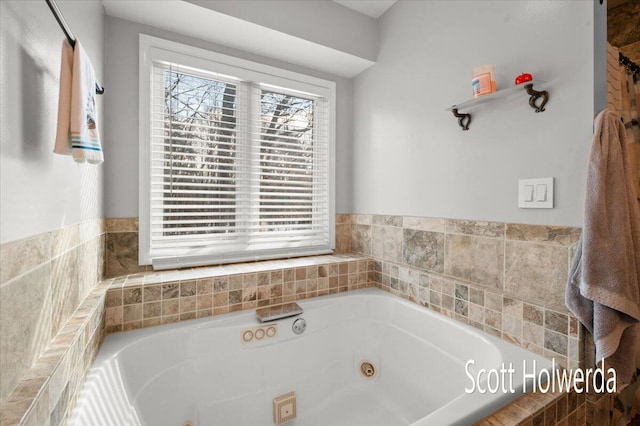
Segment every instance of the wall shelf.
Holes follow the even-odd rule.
[[[515,95],[524,91],[529,95],[529,105],[534,109],[536,113],[545,111],[545,105],[547,104],[549,97],[548,91],[538,91],[533,89],[534,84],[544,84],[544,81],[530,81],[525,83],[496,91],[496,92],[457,104],[447,109],[453,113],[454,117],[458,118],[458,123],[463,130],[468,130],[471,119],[471,113],[461,113],[460,110],[468,111],[478,106],[488,102],[492,102]]]

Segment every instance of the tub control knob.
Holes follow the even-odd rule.
[[[243,333],[242,338],[244,342],[249,342],[253,339],[254,335],[252,331],[251,330],[247,330]]]
[[[299,318],[294,321],[294,322],[292,326],[292,329],[295,334],[302,334],[306,329],[306,322],[303,318]]]
[[[260,328],[256,330],[254,335],[256,339],[260,340],[265,337],[265,333],[264,329]]]
[[[266,335],[269,337],[274,337],[277,331],[275,327],[271,326],[273,327],[268,327],[266,331]]]

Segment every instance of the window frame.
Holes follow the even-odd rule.
[[[290,256],[300,256],[329,253],[335,248],[335,154],[336,114],[336,83],[331,81],[199,48],[151,36],[140,34],[139,39],[139,257],[139,265],[151,265],[153,259],[150,246],[151,230],[150,216],[151,200],[151,158],[149,154],[151,145],[152,84],[153,60],[164,60],[239,78],[243,80],[252,81],[307,93],[326,98],[328,105],[328,179],[329,243],[326,250],[315,250],[308,252],[298,250]],[[227,263],[257,258],[250,254],[246,259],[236,258],[223,259],[200,255],[189,257],[176,256],[172,262],[153,262],[155,269]],[[282,253],[271,256],[267,253],[258,257],[261,259],[283,258]]]

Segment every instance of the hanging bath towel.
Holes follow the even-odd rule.
[[[103,162],[103,154],[99,136],[95,88],[96,84],[95,72],[86,53],[77,39],[74,50],[65,38],[63,42],[61,66],[57,135],[54,152],[63,155],[72,155],[76,162],[88,162],[94,164],[99,164]]]
[[[619,386],[627,384],[635,370],[635,358],[640,336],[640,215],[632,181],[624,126],[616,112],[605,110],[596,117],[594,137],[589,162],[586,186],[584,228],[574,257],[566,290],[566,306],[592,333],[596,349],[596,362],[606,358],[606,366],[616,368]]]

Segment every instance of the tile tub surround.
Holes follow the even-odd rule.
[[[24,375],[13,391],[0,405],[0,426],[31,425],[35,426],[64,424],[69,416],[84,382],[84,379],[98,352],[99,347],[104,337],[104,299],[107,285],[101,283],[91,291],[33,366]]]
[[[0,380],[2,395],[0,406],[0,425],[28,424],[32,425],[59,424],[73,404],[74,398],[95,355],[103,336],[104,295],[96,285],[104,277],[104,223],[102,219],[94,219],[20,240],[3,243],[0,247],[0,362],[2,369]]]
[[[84,360],[92,360],[103,333],[147,326],[275,303],[286,297],[281,291],[296,299],[345,290],[343,275],[347,279],[346,290],[363,285],[358,279],[372,283],[422,305],[428,293],[430,308],[478,327],[482,307],[482,324],[501,332],[502,337],[509,340],[522,323],[522,345],[535,344],[528,349],[545,351],[545,332],[550,345],[563,343],[562,334],[565,317],[567,322],[567,354],[571,366],[571,354],[582,337],[580,327],[564,310],[538,301],[520,301],[507,291],[405,264],[404,242],[400,245],[379,239],[373,226],[401,228],[403,241],[406,229],[425,232],[407,232],[407,239],[423,250],[416,255],[407,254],[406,261],[415,263],[427,261],[427,267],[447,267],[437,256],[446,256],[447,229],[459,230],[462,225],[467,233],[482,233],[481,238],[500,238],[499,225],[453,224],[448,229],[446,220],[440,219],[360,215],[338,215],[336,222],[336,243],[345,251],[355,248],[373,251],[372,242],[375,237],[376,254],[393,257],[393,261],[377,258],[375,262],[367,255],[343,255],[332,270],[331,264],[291,264],[315,258],[306,258],[245,264],[256,270],[232,270],[243,265],[235,265],[162,272],[145,271],[102,281],[88,297],[76,314],[85,319],[68,321],[65,327],[75,324],[84,330],[82,344],[75,340],[76,348],[86,344]],[[75,401],[75,396],[89,363],[74,369],[68,367],[78,352],[69,340],[55,340],[2,406],[1,424],[45,424],[47,419],[58,425]],[[597,399],[589,396],[572,411],[562,400],[573,401],[567,396],[557,399],[509,405],[485,419],[490,424],[573,424],[604,424],[593,420],[607,418],[609,397]],[[540,244],[562,241],[561,245],[571,247],[567,242],[578,238],[562,228],[553,228],[545,235],[538,227],[514,228],[509,230],[523,241],[536,241]],[[137,224],[135,219],[106,219],[105,224],[105,241],[111,233],[135,232],[137,244]],[[329,278],[329,290],[317,288],[320,278]],[[97,313],[100,325],[89,339],[90,324],[95,324]],[[61,393],[57,377],[70,377]],[[397,238],[398,230],[385,230],[385,238]],[[357,224],[363,239],[356,239],[353,231]],[[383,270],[388,270],[389,285],[385,286]],[[445,234],[441,250],[439,236],[427,233]],[[397,278],[398,289],[391,288],[392,278]],[[87,304],[97,307],[90,316],[85,312],[90,309]],[[428,238],[435,248],[420,244]],[[72,335],[66,327],[59,335]],[[507,421],[507,414],[521,416]],[[105,264],[110,255],[105,252]]]
[[[571,258],[581,232],[580,228],[514,224],[438,218],[354,214],[351,219],[352,239],[351,247],[354,252],[370,255],[375,259],[375,281],[384,289],[548,357],[556,357],[559,363],[570,368],[577,367],[583,361],[582,330],[576,318],[569,314],[564,304],[564,292]]]
[[[373,261],[367,256],[349,254],[339,254],[282,260],[267,261],[168,271],[151,271],[107,279],[103,282],[108,286],[105,303],[105,324],[107,333],[129,330],[237,311],[251,309],[361,288],[373,286]]]
[[[52,341],[60,332],[87,295],[103,277],[103,263],[104,240],[102,219],[95,219],[19,240],[3,243],[0,247],[0,363],[2,367],[0,378],[0,401],[6,400],[21,378],[43,354]]]

